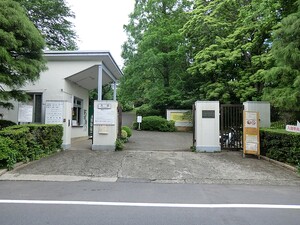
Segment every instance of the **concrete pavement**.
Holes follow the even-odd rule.
[[[300,185],[300,179],[297,174],[285,169],[272,164],[264,160],[259,160],[253,157],[242,158],[242,152],[201,153],[196,153],[188,151],[150,151],[128,150],[117,152],[102,152],[87,150],[72,150],[61,152],[43,159],[28,164],[5,174],[0,177],[0,180],[36,180],[59,181],[70,180],[68,181],[85,180],[112,182],[146,182],[169,183],[195,183],[218,184],[253,184],[276,185]]]

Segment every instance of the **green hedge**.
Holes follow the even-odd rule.
[[[167,132],[171,132],[175,131],[175,122],[173,121],[169,121],[166,119],[162,117],[158,116],[150,116],[146,117],[143,117],[141,125],[141,130],[158,131]],[[134,127],[137,128],[137,123],[136,124],[135,122]]]
[[[1,130],[7,127],[11,126],[16,125],[16,123],[12,121],[6,120],[0,120],[0,130]]]
[[[63,127],[59,125],[43,125],[31,124],[29,125],[17,125],[6,128],[0,131],[0,137],[4,140],[11,140],[4,146],[0,150],[0,166],[4,166],[10,169],[13,168],[14,164],[19,161],[24,161],[35,160],[50,154],[60,148],[62,143]]]
[[[282,129],[265,129],[265,128],[260,130],[261,152],[261,154],[266,156],[272,159],[294,165],[300,165],[300,133],[288,132]]]

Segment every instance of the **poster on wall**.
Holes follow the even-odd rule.
[[[32,121],[33,119],[33,106],[31,105],[20,104],[19,106],[18,117],[18,122],[22,122],[29,123],[34,122]]]
[[[54,101],[47,101],[46,104],[46,110],[45,123],[48,124],[63,124],[64,106],[64,102]]]

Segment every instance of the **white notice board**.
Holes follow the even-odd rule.
[[[63,124],[64,106],[64,102],[54,101],[47,101],[46,104],[46,110],[45,123],[48,124]]]
[[[97,125],[115,125],[115,121],[114,110],[110,109],[103,109],[95,108],[94,117],[94,124]]]
[[[33,118],[33,106],[31,105],[20,104],[19,106],[18,117],[18,122],[32,122]]]

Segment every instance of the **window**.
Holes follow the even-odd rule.
[[[33,106],[33,123],[41,123],[42,121],[42,93],[28,93],[29,97],[30,95],[29,104]]]
[[[76,97],[74,97],[73,105],[72,116],[72,126],[82,126],[82,114],[83,100]]]

